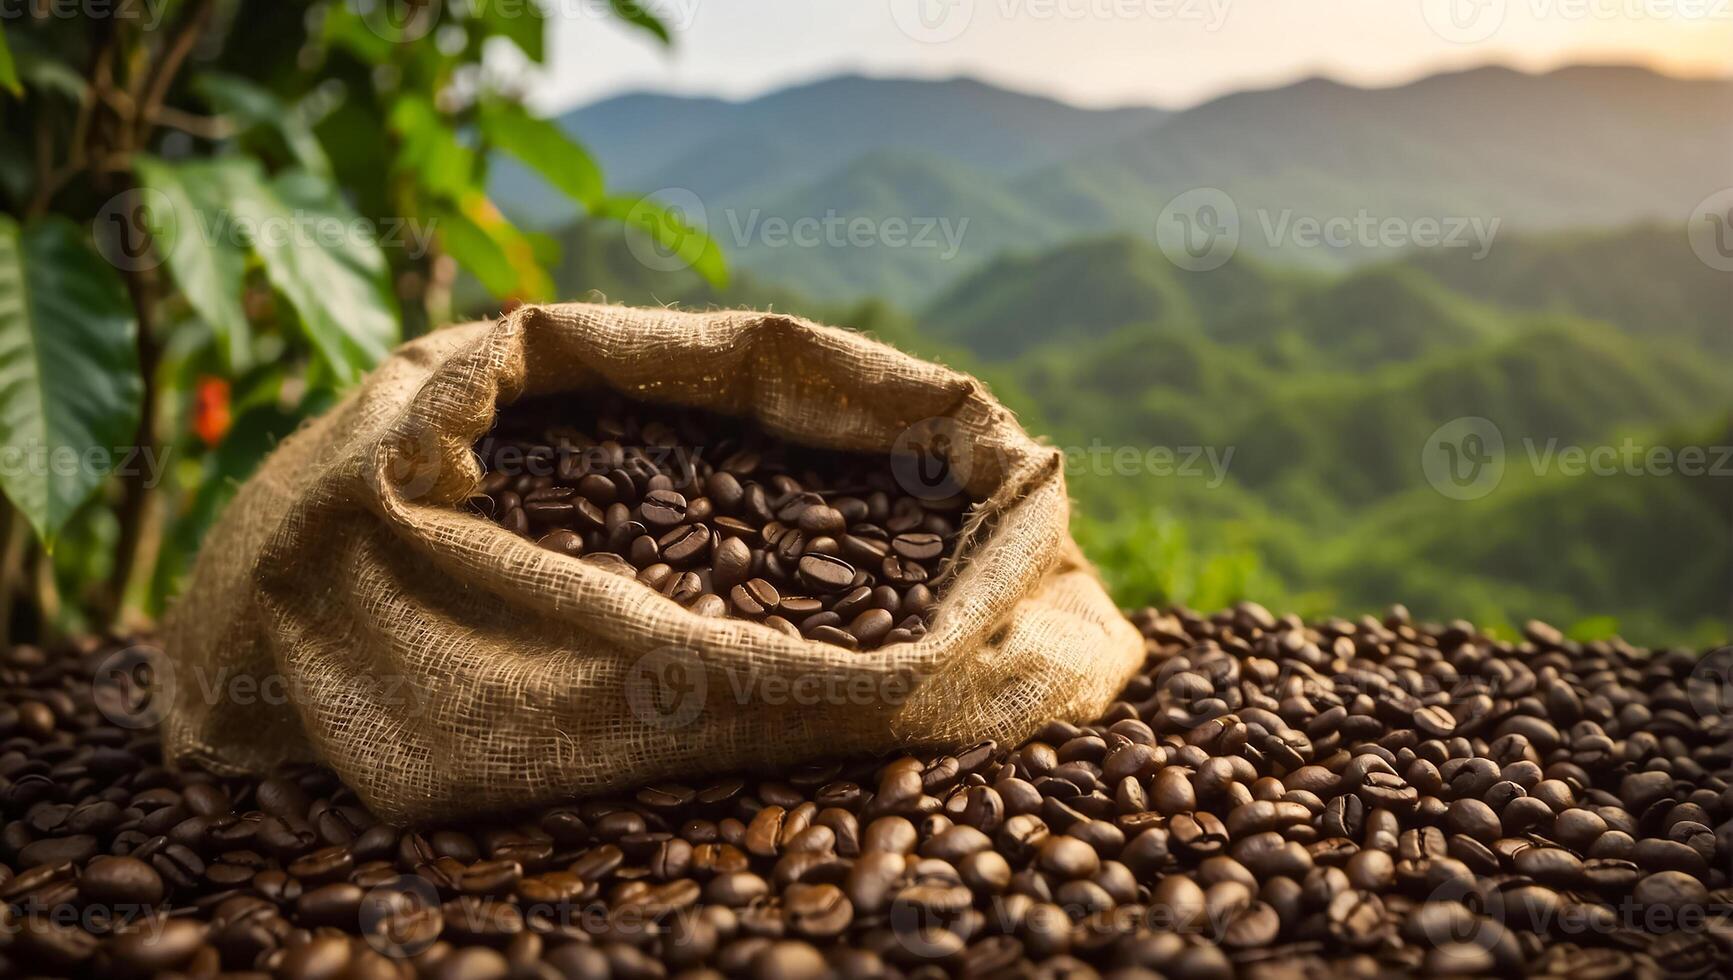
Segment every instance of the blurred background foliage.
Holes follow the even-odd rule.
[[[530,0],[441,0],[357,3],[280,0],[125,0],[86,17],[64,4],[17,3],[0,22],[0,439],[0,488],[7,500],[0,559],[0,616],[17,635],[145,624],[160,612],[222,505],[275,442],[327,406],[402,340],[452,320],[452,284],[464,274],[493,294],[490,313],[514,303],[554,299],[560,243],[508,221],[488,197],[488,167],[496,155],[510,158],[588,220],[627,220],[716,287],[726,282],[719,252],[705,236],[652,202],[612,194],[595,161],[573,137],[522,107],[522,74],[543,60],[546,17]],[[613,0],[614,14],[666,43],[666,28],[631,0]]]

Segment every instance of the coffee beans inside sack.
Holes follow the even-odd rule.
[[[786,316],[742,311],[697,313],[579,304],[521,309],[500,321],[443,329],[402,346],[340,404],[283,442],[242,488],[209,535],[164,636],[173,683],[162,737],[170,760],[236,775],[294,762],[328,765],[379,816],[400,823],[453,819],[576,798],[661,780],[996,740],[1015,745],[1047,720],[1095,718],[1143,661],[1142,644],[1072,540],[1061,453],[1030,438],[978,380],[854,334]],[[290,693],[269,703],[223,696],[237,684]]]
[[[906,464],[929,466],[930,482],[905,490],[889,457],[815,450],[776,440],[751,423],[708,413],[651,406],[608,394],[535,400],[505,408],[495,430],[476,447],[488,473],[469,505],[514,533],[532,538],[542,547],[633,578],[699,615],[745,617],[787,634],[857,650],[914,640],[925,634],[970,501],[959,491],[934,497],[929,487],[946,487],[944,459],[925,452]]]

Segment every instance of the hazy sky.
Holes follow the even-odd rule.
[[[1676,73],[1727,75],[1733,68],[1733,0],[645,0],[675,31],[671,50],[605,16],[607,0],[544,0],[554,15],[549,71],[536,89],[535,102],[547,109],[562,108],[632,88],[745,97],[794,82],[844,71],[934,77],[964,74],[1089,105],[1137,103],[1182,106],[1235,89],[1273,85],[1314,73],[1362,84],[1390,84],[1446,68],[1496,62],[1537,70],[1575,61],[1648,63]]]

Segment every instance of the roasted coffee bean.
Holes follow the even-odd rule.
[[[131,857],[116,857],[102,856],[93,859],[83,870],[78,879],[78,890],[81,900],[88,904],[116,906],[153,906],[162,900],[165,891],[163,880],[155,868],[141,860]]]
[[[854,582],[855,569],[844,560],[823,554],[807,554],[798,561],[798,574],[801,582],[814,591],[822,593],[834,593],[846,588]]]

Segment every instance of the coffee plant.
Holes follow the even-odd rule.
[[[223,503],[274,442],[335,399],[399,341],[454,320],[453,284],[466,275],[501,304],[550,300],[558,248],[550,237],[514,226],[486,196],[489,160],[509,155],[596,217],[629,220],[714,283],[725,276],[715,244],[651,202],[610,194],[594,159],[558,127],[526,110],[522,98],[546,52],[550,21],[533,0],[23,0],[0,9],[0,477],[9,517],[0,524],[0,626],[9,625],[14,605],[36,619],[21,631],[139,624],[158,610]],[[612,0],[613,14],[668,43],[668,30],[633,0]]]

